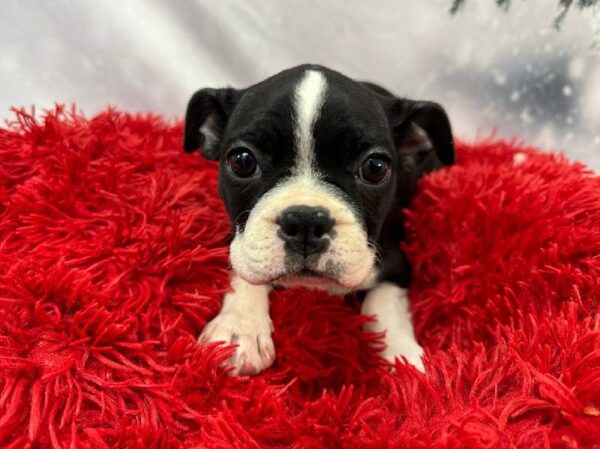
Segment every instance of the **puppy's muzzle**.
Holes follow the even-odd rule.
[[[286,252],[297,254],[304,257],[325,252],[329,247],[333,232],[335,221],[331,218],[328,210],[323,207],[314,207],[302,205],[289,207],[280,213],[276,221],[279,226],[277,234],[285,243],[285,248]]]

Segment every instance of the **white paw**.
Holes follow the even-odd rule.
[[[205,326],[199,338],[199,343],[214,342],[223,342],[227,344],[236,344],[237,348],[227,364],[233,368],[232,375],[247,375],[256,374],[271,366],[275,359],[275,351],[271,335],[273,328],[270,318],[260,318],[244,316],[229,312],[219,314]]]
[[[365,315],[375,316],[375,320],[365,323],[365,329],[374,333],[385,332],[384,342],[387,346],[380,355],[393,365],[396,358],[402,360],[402,356],[419,371],[424,372],[424,368],[421,358],[423,351],[415,338],[411,320],[409,303],[406,289],[401,288],[397,285],[389,282],[382,282],[368,292],[362,305],[361,312]]]
[[[396,358],[400,360],[404,357],[408,362],[421,372],[425,372],[424,366],[422,361],[423,349],[416,341],[408,339],[401,339],[388,341],[387,337],[386,339],[387,347],[382,351],[381,356],[394,366]]]

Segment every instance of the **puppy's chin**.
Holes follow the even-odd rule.
[[[272,285],[288,288],[294,288],[298,287],[317,290],[325,291],[331,294],[345,294],[357,289],[358,288],[345,286],[333,279],[313,274],[305,274],[299,273],[297,274],[285,275],[274,281]]]
[[[298,272],[286,273],[272,278],[266,277],[262,277],[256,273],[250,276],[246,273],[235,272],[247,282],[254,285],[270,285],[287,288],[302,288],[325,291],[331,294],[344,294],[359,290],[368,289],[374,286],[378,273],[374,266],[359,282],[348,283],[346,279],[344,284],[341,280],[329,277],[325,274],[322,274],[308,270],[302,270]]]

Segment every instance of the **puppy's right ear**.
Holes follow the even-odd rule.
[[[185,118],[184,141],[184,148],[186,152],[192,152],[200,148],[204,157],[211,160],[219,159],[219,149],[221,139],[229,118],[240,97],[240,91],[231,88],[215,89],[206,88],[198,91],[193,95],[188,104]]]

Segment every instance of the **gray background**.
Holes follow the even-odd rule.
[[[600,170],[600,8],[569,12],[559,32],[552,25],[558,13],[556,0],[513,0],[508,12],[495,7],[494,0],[468,0],[456,16],[449,16],[450,0],[418,1],[399,0],[363,1],[321,0],[181,1],[136,0],[66,1],[1,0],[0,7],[0,119],[11,118],[10,105],[49,107],[56,101],[75,103],[88,116],[109,105],[132,111],[153,111],[171,118],[181,117],[190,94],[201,86],[248,85],[291,65],[307,62],[324,64],[355,77],[373,80],[404,96],[440,101],[449,112],[457,136],[470,139],[491,135],[517,136],[551,151],[564,150],[569,156]]]

